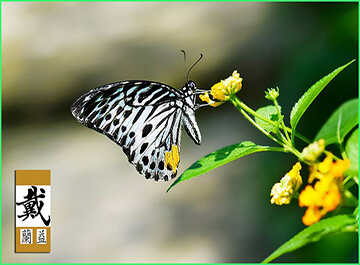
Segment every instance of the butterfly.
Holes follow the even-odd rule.
[[[166,181],[176,177],[180,158],[180,152],[181,130],[182,126],[193,141],[199,145],[201,141],[201,134],[195,118],[195,110],[203,105],[196,104],[196,95],[203,94],[204,90],[198,89],[194,81],[188,80],[190,71],[202,57],[202,54],[197,61],[189,70],[186,76],[187,83],[179,90],[162,83],[143,80],[131,80],[112,83],[95,88],[78,98],[71,107],[72,114],[80,123],[105,135],[119,145],[127,156],[130,163],[134,165],[139,173],[144,175],[146,179]],[[184,51],[185,61],[186,56]]]

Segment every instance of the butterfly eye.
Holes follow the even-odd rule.
[[[187,85],[190,89],[194,91],[195,89],[196,91],[196,85],[194,81],[189,81],[187,84]]]

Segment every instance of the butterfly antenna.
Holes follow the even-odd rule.
[[[188,78],[191,71],[198,62],[203,58],[203,54],[200,54],[200,56],[198,60],[192,65],[188,72],[186,76],[186,80],[188,81]]]
[[[184,74],[186,82],[188,82],[187,76],[188,77],[186,69],[186,52],[183,50],[180,51],[183,52],[184,56]]]

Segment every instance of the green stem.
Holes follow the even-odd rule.
[[[244,110],[240,109],[240,111],[244,116],[247,119],[259,130],[265,135],[280,145],[284,147],[284,144],[280,141],[277,139],[272,135],[265,130],[256,123]]]
[[[245,104],[244,102],[240,101],[238,97],[234,95],[229,99],[232,101],[232,102],[237,104],[243,109],[255,117],[256,117],[275,126],[277,125],[277,123],[260,115]],[[307,138],[299,133],[295,133],[295,136],[307,143],[311,143],[311,141]],[[291,128],[289,128],[284,125],[284,126],[282,129],[287,132],[292,132]]]
[[[260,126],[247,114],[239,103],[240,103],[240,101],[236,96],[234,101],[232,101],[235,106],[244,116],[247,120],[251,123],[259,130],[265,135],[280,145],[284,147],[284,144],[277,139],[268,132],[265,130]]]
[[[265,135],[278,144],[283,147],[284,152],[291,152],[301,160],[301,156],[300,152],[292,147],[276,138],[256,123],[242,107],[241,101],[236,97],[232,97],[234,98],[231,98],[231,101],[234,105],[244,116],[247,120],[251,123],[260,131]],[[256,117],[261,117],[261,116],[257,114]],[[305,162],[307,161],[302,161]]]
[[[339,144],[339,149],[341,153],[341,155],[343,159],[347,159],[347,155],[345,150],[342,144],[340,142]]]
[[[275,126],[277,125],[277,123],[260,115],[252,109],[249,107],[243,102],[235,95],[231,96],[230,100],[240,112],[243,109],[255,117],[256,117]],[[312,141],[308,139],[308,138],[297,132],[295,132],[295,136],[297,137],[306,143],[311,143]],[[301,156],[300,152],[293,148],[290,148],[292,153],[293,153],[298,157],[300,158]],[[286,132],[292,132],[291,128],[286,127],[284,123],[283,124],[283,129],[289,138],[289,136]],[[339,158],[333,154],[332,155],[335,160],[339,160],[341,158]],[[329,154],[331,153],[331,152],[324,150],[324,153],[328,155]],[[287,144],[287,148],[289,149],[289,147]],[[258,128],[256,125],[255,126]]]
[[[357,177],[349,176],[347,176],[343,181],[342,183],[344,190],[348,190],[350,188],[355,184],[357,184],[356,181]]]
[[[284,117],[281,117],[281,111],[279,106],[277,102],[277,100],[273,100],[273,102],[278,112],[279,118],[281,118],[281,122],[282,128],[284,130],[286,138],[288,142],[291,142],[291,140],[287,131],[285,128],[286,128],[283,118]]]

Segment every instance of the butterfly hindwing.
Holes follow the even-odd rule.
[[[166,110],[162,109],[167,105],[157,108],[153,115],[145,125],[141,129],[129,146],[124,147],[128,149],[130,162],[134,164],[139,172],[145,175],[146,178],[153,178],[156,180],[168,180],[176,176],[178,162],[176,163],[167,160],[175,145],[179,153],[180,150],[180,121],[182,114],[180,109],[167,107],[169,108]]]
[[[84,125],[106,135],[122,147],[130,162],[135,165],[136,169],[147,178],[151,178],[155,180],[168,180],[176,176],[179,160],[181,125],[183,114],[182,108],[177,103],[180,99],[180,95],[178,91],[164,84],[147,81],[125,81],[110,84],[96,88],[85,94],[76,101],[71,108],[73,115]]]

